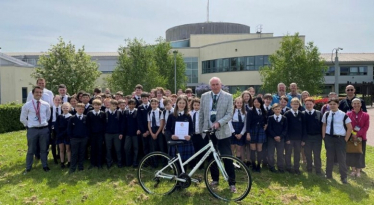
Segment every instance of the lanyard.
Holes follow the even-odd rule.
[[[360,120],[357,120],[358,116],[359,113],[356,114],[353,110],[353,112],[355,115],[355,120],[358,125],[359,123],[360,122],[363,115],[362,113],[359,119]]]
[[[39,116],[40,110],[40,101],[39,104],[36,108],[34,101],[35,100],[32,100],[33,106],[37,116],[38,114]]]

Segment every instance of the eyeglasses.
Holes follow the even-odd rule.
[[[348,89],[345,91],[354,91],[354,89]]]

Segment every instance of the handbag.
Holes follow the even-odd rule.
[[[353,139],[349,139],[347,143],[346,144],[346,153],[352,153],[363,154],[362,147],[362,142],[360,141],[356,141],[355,143]]]

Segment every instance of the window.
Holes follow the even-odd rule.
[[[26,103],[27,99],[27,95],[28,95],[27,91],[27,87],[22,87],[22,103]]]
[[[340,75],[343,76],[349,75],[349,72],[350,68],[348,67],[340,67]]]
[[[223,59],[223,72],[229,71],[229,59]]]
[[[358,75],[367,75],[367,66],[362,66],[360,67],[359,67],[358,71],[359,71]]]
[[[350,67],[350,75],[357,75],[358,73],[358,67]]]
[[[231,62],[230,65],[231,71],[237,71],[237,58],[231,58],[230,61]]]
[[[326,71],[326,76],[334,76],[335,74],[335,67],[329,67]]]

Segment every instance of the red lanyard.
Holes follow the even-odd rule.
[[[40,101],[39,103],[36,108],[35,105],[34,100],[32,100],[33,106],[37,116],[39,115],[40,111]]]

